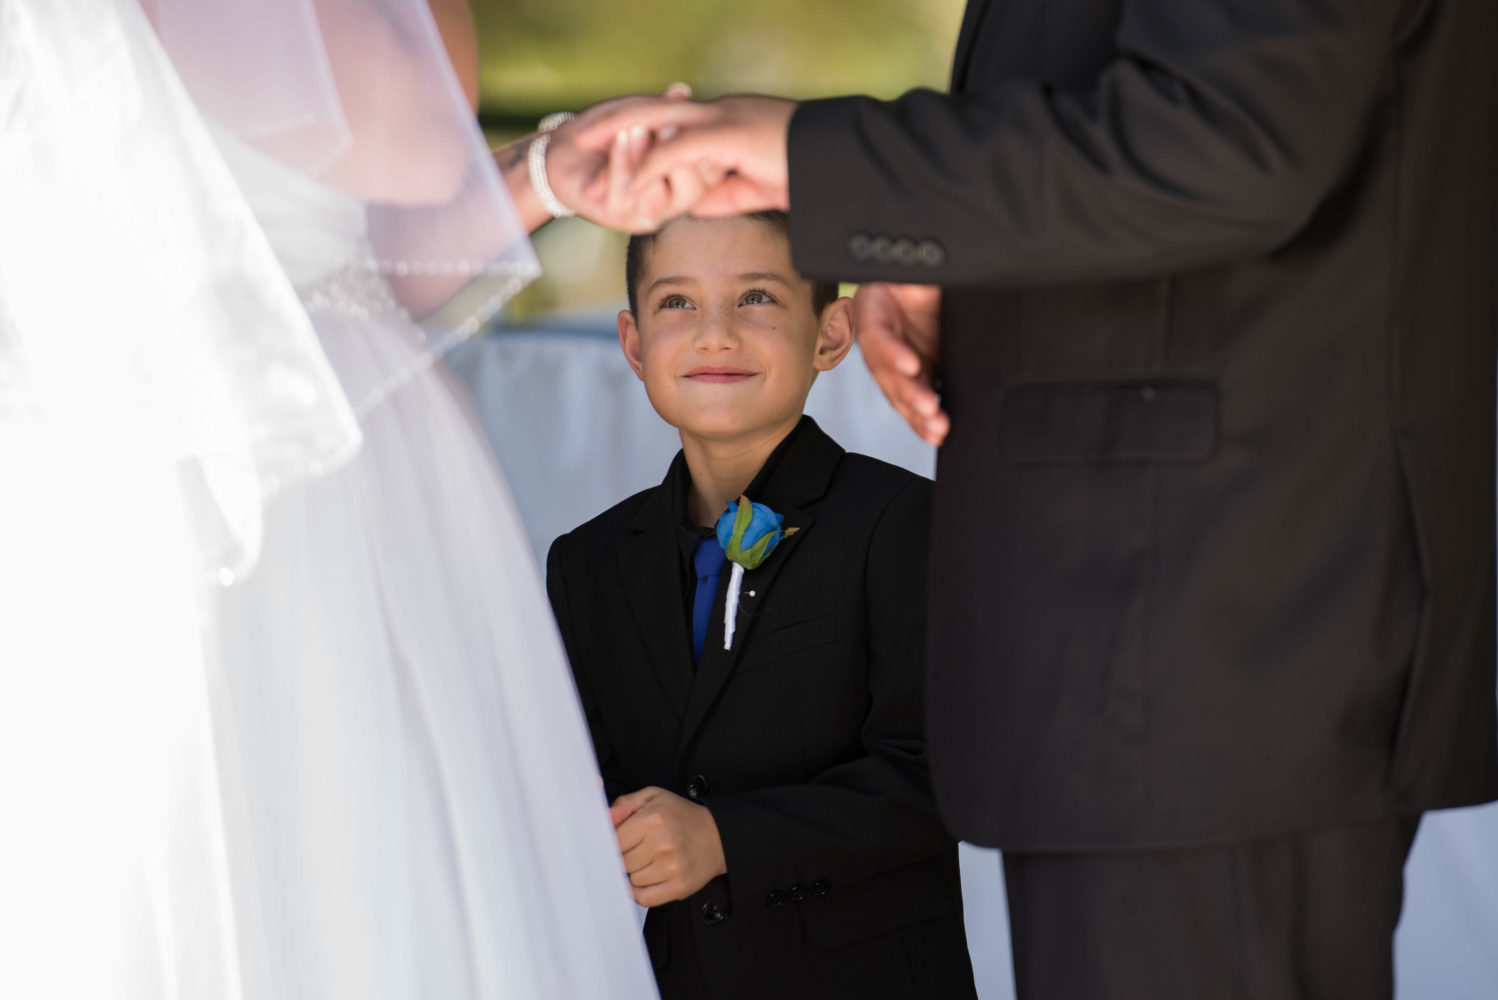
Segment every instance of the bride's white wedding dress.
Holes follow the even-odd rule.
[[[350,399],[378,399],[360,417],[365,444],[353,462],[278,495],[268,506],[263,553],[254,573],[219,594],[213,678],[229,825],[231,871],[251,873],[237,900],[252,912],[241,938],[249,998],[605,998],[649,995],[649,983],[587,736],[523,530],[488,447],[441,366],[426,367],[420,333],[379,278],[354,266],[365,257],[363,204],[245,150],[230,161],[309,308],[320,340]]]
[[[0,0],[0,503],[0,776],[7,816],[0,838],[0,996],[308,1000],[558,1000],[655,995],[586,732],[528,545],[494,460],[416,326],[367,262],[366,205],[227,138],[216,152],[132,0]]]

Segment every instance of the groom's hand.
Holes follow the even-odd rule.
[[[891,404],[918,435],[934,446],[941,446],[950,428],[949,416],[942,410],[934,379],[939,355],[940,288],[935,286],[872,283],[861,285],[854,297],[853,310],[855,333],[868,368]]]
[[[708,809],[658,787],[648,787],[617,798],[610,809],[620,850],[633,888],[633,897],[640,906],[653,907],[689,897],[704,887],[712,879],[728,871],[716,823]]]
[[[601,114],[590,116],[576,139],[580,147],[602,153],[619,132],[645,128],[656,140],[635,168],[627,193],[637,201],[639,217],[652,228],[669,218],[688,213],[701,217],[726,216],[761,210],[789,208],[788,147],[789,123],[798,105],[794,101],[755,95],[725,97],[708,103],[635,98],[618,103]],[[604,181],[596,180],[587,193],[596,200],[603,195]]]

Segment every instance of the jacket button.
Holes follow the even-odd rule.
[[[849,241],[848,248],[850,255],[857,261],[864,261],[869,257],[871,240],[868,234],[859,233],[852,236]]]
[[[831,890],[831,883],[825,879],[818,879],[811,884],[811,894],[816,897],[820,897],[828,895]]]
[[[725,914],[721,908],[717,903],[709,901],[704,903],[700,909],[700,915],[703,922],[708,925],[714,925],[722,922],[725,918]]]
[[[933,268],[939,267],[945,262],[946,254],[944,247],[936,241],[927,239],[921,242],[917,248],[917,252],[921,263],[928,267]]]
[[[690,777],[686,784],[686,790],[689,798],[696,801],[706,797],[709,790],[709,784],[705,776],[698,774]]]
[[[778,889],[769,892],[765,899],[765,905],[769,908],[777,908],[785,904],[787,898],[786,893]]]
[[[799,903],[808,898],[809,894],[809,890],[807,886],[798,882],[789,887],[787,893],[789,898],[794,902]]]

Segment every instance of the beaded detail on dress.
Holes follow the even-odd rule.
[[[355,263],[351,263],[299,290],[305,307],[312,314],[331,314],[354,319],[363,319],[402,314],[403,308],[396,299],[386,279],[377,272]]]

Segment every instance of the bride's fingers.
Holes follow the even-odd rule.
[[[583,123],[578,139],[579,143],[590,148],[602,149],[611,141],[614,133],[638,125],[657,135],[667,126],[683,128],[714,119],[720,113],[712,107],[678,98],[635,98],[616,99],[584,113],[580,118]]]
[[[607,177],[607,190],[604,202],[604,220],[610,221],[629,218],[630,200],[627,194],[627,185],[637,160],[632,151],[633,137],[625,130],[616,135],[615,141],[610,150]]]

